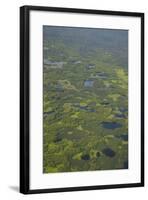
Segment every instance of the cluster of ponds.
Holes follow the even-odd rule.
[[[107,148],[102,149],[102,153],[106,156],[111,158],[115,156],[116,155],[115,151],[114,151],[110,148],[109,147]],[[91,158],[89,154],[83,154],[81,157],[82,160],[90,160]],[[96,157],[100,157],[101,155],[101,153],[100,152],[96,152]]]
[[[103,154],[108,157],[112,158],[116,156],[116,152],[112,149],[109,147],[105,147],[107,148],[102,149],[100,153],[100,151],[96,152],[96,158],[98,158]],[[118,123],[114,122],[102,122],[103,128],[110,129],[120,128],[122,125]],[[124,134],[117,135],[113,137],[124,141],[128,141],[128,134],[126,133],[122,133]],[[63,138],[62,133],[58,132],[56,135],[56,137],[54,141],[56,143],[61,142]],[[81,155],[81,159],[87,161],[91,159],[91,157],[89,153],[86,153]],[[124,161],[123,166],[124,169],[128,168],[128,161]]]
[[[89,79],[85,80],[84,79],[83,87],[87,88],[91,88],[93,87],[95,82],[95,78],[103,79],[107,79],[108,78],[108,74],[104,72],[97,72],[93,74],[92,74]],[[123,125],[121,123],[113,121],[102,121],[100,125],[105,129],[109,130],[113,130],[117,129],[122,128]],[[107,148],[104,148],[100,151],[96,152],[96,158],[98,158],[104,155],[108,157],[113,158],[116,156],[116,152],[111,148],[109,147],[105,147]],[[46,65],[50,67],[51,68],[59,68],[61,69],[66,62],[52,62],[46,59],[44,59],[44,65]],[[116,118],[126,118],[126,113],[128,110],[128,109],[124,107],[120,107],[122,108],[119,108],[120,113],[116,114],[115,115]],[[96,112],[96,110],[95,109],[88,106],[74,105],[80,110],[90,112]],[[128,141],[128,134],[126,133],[122,133],[124,134],[116,135],[115,134],[114,138],[124,141]],[[56,138],[55,136],[54,142],[57,143],[61,142],[63,140],[63,136],[61,133],[57,133]],[[87,153],[81,155],[81,160],[83,160],[87,161],[91,160],[91,157],[89,153]],[[61,84],[57,84],[55,87],[56,91],[63,91],[63,85]],[[44,112],[44,117],[56,113],[53,111],[49,111],[51,112]],[[123,168],[127,169],[128,167],[128,162],[126,159],[123,163]],[[95,65],[91,64],[90,64],[86,66],[88,68],[86,69],[91,69],[95,68]],[[74,61],[71,63],[76,64],[80,64],[81,62],[79,59],[78,61]],[[106,101],[105,103],[105,101],[101,104],[104,105],[109,105],[110,103]]]
[[[91,79],[90,79],[85,80],[84,82],[84,86],[85,88],[89,88],[93,87],[94,83],[94,79],[93,81],[92,79],[97,78],[101,79],[105,79],[109,76],[105,73],[103,72],[96,72],[95,74],[91,75]]]
[[[110,148],[108,147],[103,149],[102,148],[102,153],[106,156],[112,158],[116,156],[116,152]],[[82,154],[81,157],[82,160],[89,161],[91,158],[89,154],[87,152],[86,154]],[[128,168],[128,161],[127,160],[123,162],[123,168],[126,169]],[[96,156],[98,159],[101,155],[101,152],[96,152]]]

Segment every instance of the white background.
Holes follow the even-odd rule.
[[[116,0],[105,0],[101,1],[97,0],[50,0],[38,0],[40,1],[34,0],[27,1],[23,0],[5,0],[1,1],[0,12],[0,20],[1,24],[0,29],[0,53],[1,57],[0,62],[0,89],[1,93],[0,100],[0,133],[1,137],[0,142],[0,160],[1,158],[0,167],[0,198],[3,199],[20,200],[25,199],[30,200],[34,199],[39,200],[50,199],[55,200],[60,199],[58,200],[90,199],[94,199],[114,200],[118,199],[122,200],[129,199],[140,200],[138,199],[146,200],[148,195],[148,189],[147,185],[148,181],[148,174],[146,171],[146,181],[145,188],[138,188],[103,190],[96,191],[78,192],[74,192],[51,194],[44,194],[24,196],[24,195],[18,193],[19,167],[19,94],[19,6],[27,4],[38,5],[50,6],[54,6],[97,9],[106,10],[117,10],[130,11],[145,12],[146,16],[146,23],[148,16],[148,11],[147,0],[138,0],[132,1],[126,0],[122,1]],[[145,151],[147,154],[148,148],[148,137],[145,133],[145,137],[146,145]],[[146,154],[146,167],[144,168],[148,168],[148,160]],[[146,99],[146,103],[148,100],[148,94],[146,92]],[[145,76],[147,77],[148,71],[146,68]],[[148,27],[146,27],[146,36],[148,33]],[[147,51],[147,37],[145,41]],[[146,125],[146,133],[148,129],[147,122]],[[148,61],[146,58],[145,67]],[[148,106],[144,109],[148,111]],[[148,80],[147,78],[146,85],[148,84]],[[145,113],[147,120],[147,113]]]

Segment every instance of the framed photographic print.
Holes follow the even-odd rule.
[[[51,192],[57,192],[85,190],[144,186],[144,13],[113,11],[90,10],[82,9],[29,6],[24,6],[20,8],[20,192],[25,194]]]

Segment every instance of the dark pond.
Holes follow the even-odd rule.
[[[123,100],[126,100],[127,98],[127,96],[126,95],[122,95],[120,98]]]
[[[103,128],[110,129],[114,129],[122,127],[122,124],[115,122],[103,122],[101,123],[103,127]]]
[[[110,148],[106,148],[102,150],[103,154],[104,154],[109,157],[114,157],[116,153]]]
[[[82,62],[79,60],[77,61],[75,61],[74,64],[80,64]]]
[[[128,161],[124,161],[123,166],[124,169],[128,169]]]
[[[84,83],[84,87],[93,87],[94,81],[92,80],[85,80]]]
[[[85,154],[81,156],[81,159],[84,160],[90,160],[90,155],[89,154]]]
[[[45,116],[46,115],[54,113],[54,111],[50,111],[48,112],[44,112]]]
[[[60,91],[59,92],[64,90],[63,86],[61,84],[57,84],[56,87],[56,91]]]
[[[100,104],[105,105],[109,105],[111,103],[107,102],[103,102]]]
[[[125,118],[125,115],[123,114],[116,114],[115,117],[120,118]]]
[[[88,106],[81,106],[78,104],[74,104],[75,107],[81,110],[86,110],[87,112]]]
[[[108,76],[109,75],[103,72],[97,72],[93,74],[92,73],[91,77],[94,78],[106,79]]]
[[[80,110],[84,110],[88,112],[96,112],[96,110],[87,106],[77,106]]]
[[[100,152],[97,152],[96,155],[96,157],[100,157],[101,156]]]
[[[128,134],[124,134],[116,136],[118,138],[124,141],[128,141]]]
[[[73,64],[79,64],[83,62],[79,60],[75,60],[71,59],[73,60],[68,61]]]
[[[54,141],[56,143],[60,142],[62,140],[62,136],[61,133],[57,133],[55,138]]]
[[[44,118],[48,117],[50,115],[56,113],[54,111],[50,111],[48,112],[44,112],[43,115]]]
[[[94,69],[95,67],[95,65],[93,64],[89,64],[85,67],[88,69]]]
[[[81,110],[88,110],[88,107],[86,106],[79,106],[77,107]]]
[[[102,99],[104,100],[100,103],[103,105],[109,105],[111,103],[107,100],[109,99]]]
[[[103,79],[105,79],[109,76],[104,72],[97,72],[96,75],[96,77]]]
[[[118,109],[122,112],[127,112],[128,110],[128,108],[122,107]]]
[[[64,64],[65,64],[67,63],[62,61],[58,62],[57,61],[53,62],[47,59],[44,59],[44,65],[47,65],[51,67],[52,68],[62,68]]]

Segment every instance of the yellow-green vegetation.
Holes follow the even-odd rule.
[[[76,90],[77,91],[76,87],[69,82],[71,81],[65,80],[59,80],[58,82],[60,83],[63,88],[63,89],[70,90]]]
[[[127,31],[92,29],[69,28],[47,27],[43,27],[43,58],[44,62],[43,69],[43,172],[47,173],[68,172],[96,170],[128,169],[128,67]]]

